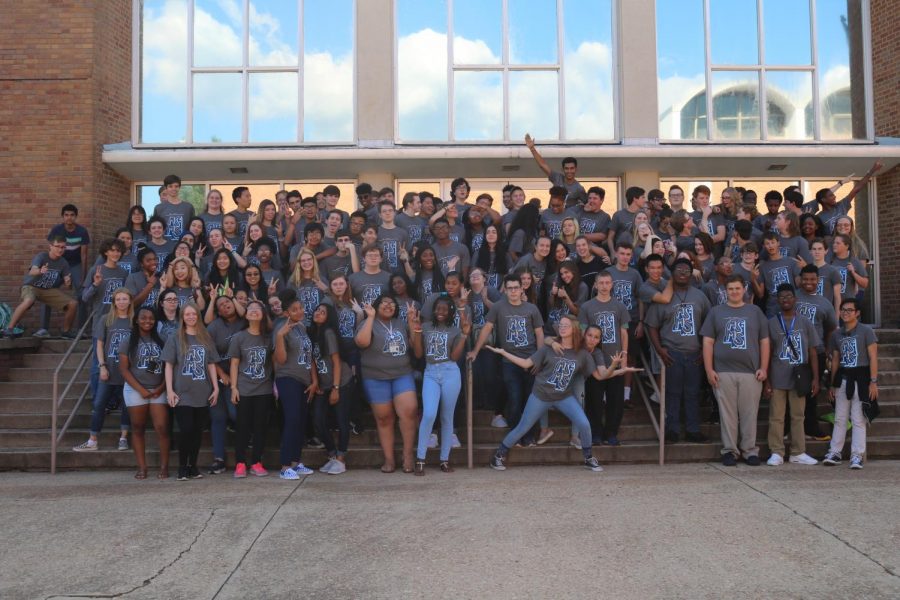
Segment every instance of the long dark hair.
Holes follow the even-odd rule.
[[[330,330],[334,333],[335,339],[339,339],[338,315],[335,309],[331,304],[325,303],[319,303],[313,311],[313,315],[320,307],[325,307],[326,311],[326,321],[321,325],[315,322],[310,314],[310,325],[307,331],[309,337],[319,348],[321,355],[325,347],[326,332]]]
[[[143,233],[149,235],[149,226],[146,211],[141,205],[136,205],[129,209],[126,221],[125,226],[129,231],[134,231],[132,220],[132,215],[136,212],[142,213],[143,219],[140,228]]]
[[[164,297],[168,294],[176,294],[177,298],[177,292],[174,288],[170,287],[162,290],[157,297],[157,303],[156,316],[158,322],[163,321],[167,322],[164,310]],[[179,302],[179,306],[176,306],[175,321],[178,322],[180,318],[181,307]]]
[[[139,317],[141,313],[146,311],[153,315],[154,319],[154,324],[150,332],[150,339],[154,342],[162,349],[164,343],[157,331],[158,317],[156,313],[148,307],[142,307],[137,309],[132,320],[132,326],[127,354],[131,362],[135,362],[137,349],[142,335],[139,325]]]
[[[439,303],[447,304],[448,308],[448,317],[444,326],[452,326],[454,322],[456,310],[457,311],[455,302],[448,294],[443,294],[434,300],[432,307],[432,315],[431,320],[433,326],[437,327],[439,324],[437,319],[436,308]]]
[[[426,242],[422,242],[417,242],[418,248],[413,261],[413,267],[416,273],[413,287],[417,295],[422,288],[423,267],[421,265],[421,253],[430,249],[435,258],[435,263],[431,270],[432,274],[431,293],[441,292],[445,290],[444,280],[444,276],[433,247]]]
[[[493,223],[484,228],[485,239],[475,259],[475,266],[488,274],[494,272],[504,276],[509,270],[507,262],[507,248],[505,235],[501,224]],[[486,237],[487,232],[489,228],[493,228],[497,231],[498,239],[494,251],[494,256],[492,261],[491,252]]]
[[[422,300],[419,296],[417,288],[409,279],[405,273],[401,272],[398,272],[391,274],[389,281],[390,294],[395,300],[399,302],[399,300],[396,296],[393,290],[393,283],[395,278],[400,278],[405,283],[407,296],[412,299],[418,301]]]
[[[221,285],[229,287],[236,291],[240,280],[236,263],[231,253],[226,248],[221,248],[214,253],[212,258],[211,267],[207,279],[207,283],[217,286]],[[220,274],[216,265],[218,257],[222,254],[226,255],[229,261],[229,265],[227,268],[227,273],[225,277]],[[226,286],[226,279],[229,281]]]
[[[538,207],[531,203],[526,203],[517,213],[510,226],[508,237],[511,239],[514,233],[518,230],[523,230],[525,235],[525,243],[522,247],[526,247],[529,240],[533,241],[537,235],[540,218],[540,213]]]

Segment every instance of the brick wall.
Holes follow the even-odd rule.
[[[96,243],[123,223],[129,200],[129,184],[100,162],[102,144],[130,140],[131,48],[131,0],[57,0],[49,4],[40,0],[22,0],[0,5],[0,105],[0,158],[4,167],[0,173],[0,202],[5,216],[0,222],[0,256],[4,257],[0,275],[0,300],[17,304],[20,281],[34,254],[45,248],[48,229],[60,221],[60,206],[70,202],[80,207],[79,221],[88,227]],[[24,325],[32,326],[37,311],[32,311]]]
[[[900,45],[895,34],[900,27],[900,14],[895,0],[871,0],[871,20],[873,55],[874,115],[876,136],[900,137]],[[878,236],[880,242],[881,303],[883,325],[891,327],[900,327],[900,269],[900,256],[896,251],[896,240],[900,238],[900,167],[877,178],[879,223]]]

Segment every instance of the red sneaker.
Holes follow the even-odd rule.
[[[250,467],[250,472],[254,475],[259,477],[263,477],[269,474],[267,470],[263,466],[260,461]]]
[[[235,467],[233,477],[236,478],[247,478],[247,468],[245,463],[237,463]]]

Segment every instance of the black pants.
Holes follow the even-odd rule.
[[[179,467],[196,467],[202,440],[202,432],[208,417],[208,406],[198,407],[178,405],[174,409],[174,413],[179,429],[178,443],[179,461]]]
[[[255,464],[261,461],[265,446],[265,441],[268,425],[268,420],[274,399],[272,394],[253,396],[241,396],[237,406],[236,457],[236,463],[247,463],[246,456],[251,434],[253,435],[253,450],[249,464]]]
[[[599,381],[591,377],[586,379],[586,412],[590,422],[592,432],[597,432],[604,441],[612,437],[617,437],[619,428],[623,417],[624,407],[624,379],[621,375],[613,378]]]
[[[338,403],[332,406],[329,401],[330,394],[317,394],[314,399],[314,413],[315,429],[320,440],[324,443],[329,456],[342,456],[347,453],[350,435],[350,414],[353,400],[351,396],[353,384],[351,380],[347,385],[339,387],[339,398]],[[328,416],[332,409],[336,417],[339,435],[337,447],[335,447],[333,436],[328,425]]]

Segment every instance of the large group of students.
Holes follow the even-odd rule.
[[[607,214],[604,189],[579,184],[576,159],[564,158],[561,172],[554,171],[526,136],[526,143],[552,184],[546,209],[514,184],[470,200],[470,183],[458,177],[444,201],[427,192],[408,192],[397,202],[392,189],[357,185],[358,209],[350,214],[337,208],[341,190],[331,184],[312,197],[286,190],[261,201],[254,214],[250,189],[241,185],[230,191],[230,212],[220,190],[210,189],[202,213],[179,198],[180,177],[166,176],[152,215],[133,205],[114,237],[101,241],[96,262],[88,263],[89,235],[72,204],[62,207],[63,222],[50,232],[47,250],[36,255],[22,284],[21,301],[2,334],[13,337],[24,333],[17,325],[36,300],[47,306],[38,336],[48,336],[49,310],[64,310],[62,337],[74,339],[79,316],[93,315],[92,415],[89,436],[75,451],[95,451],[109,409],[123,400],[118,450],[134,449],[139,480],[147,477],[145,430],[151,424],[159,441],[160,478],[167,478],[173,419],[177,423],[178,481],[203,477],[198,458],[205,428],[211,430],[213,463],[202,471],[226,473],[227,430],[235,430],[233,477],[268,475],[263,462],[271,416],[280,413],[280,478],[294,480],[314,472],[302,462],[305,447],[325,448],[329,459],[320,472],[344,474],[352,435],[360,433],[364,410],[372,412],[384,458],[381,471],[425,474],[427,449],[438,448],[439,470],[452,473],[451,448],[457,447],[466,363],[473,369],[475,406],[493,411],[492,427],[510,429],[489,462],[501,471],[512,448],[545,444],[552,436],[547,413],[555,409],[572,421],[571,445],[581,450],[585,469],[602,471],[591,447],[620,444],[618,431],[638,377],[665,383],[666,442],[705,443],[699,408],[706,397],[718,411],[723,465],[760,465],[756,426],[761,396],[769,397],[768,465],[785,462],[785,414],[789,414],[791,464],[817,464],[804,450],[807,437],[832,441],[823,464],[840,464],[848,420],[852,423],[850,467],[863,468],[868,411],[878,395],[877,345],[873,329],[861,322],[862,299],[869,282],[868,253],[849,216],[854,198],[881,166],[877,162],[841,201],[834,196],[845,180],[805,201],[797,186],[765,192],[766,214],[758,213],[755,190],[728,187],[714,206],[707,186],[687,190],[627,188],[624,208]],[[816,399],[825,386],[836,407],[831,435],[820,431]],[[395,426],[402,436],[400,461],[395,455]]]

